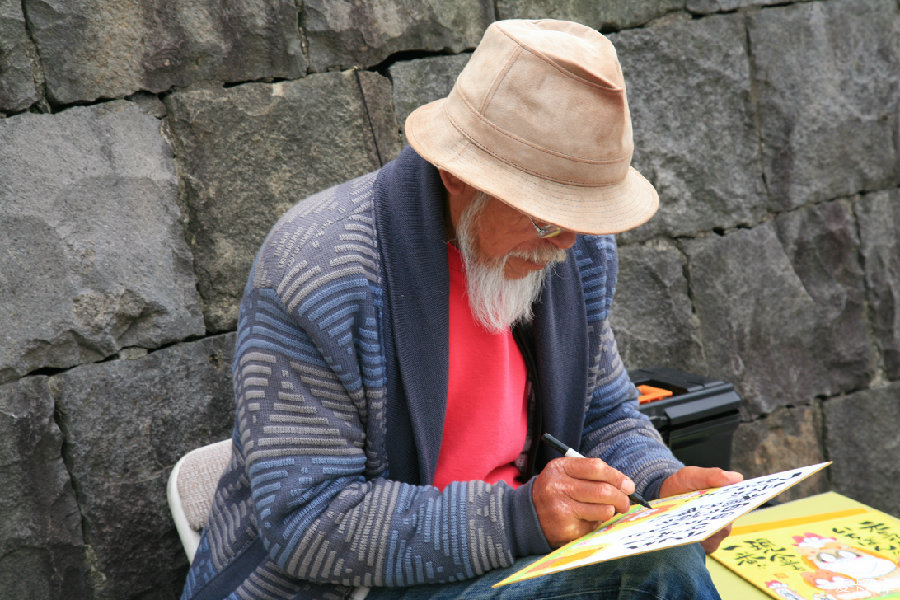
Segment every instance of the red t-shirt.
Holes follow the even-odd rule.
[[[525,393],[527,376],[524,360],[510,330],[494,335],[475,320],[469,307],[463,261],[458,250],[448,243],[450,287],[449,310],[449,361],[448,396],[442,439],[434,483],[440,490],[454,480],[481,480],[492,483],[503,480],[514,486],[521,485],[520,472],[515,463],[525,444],[527,432],[527,410]]]

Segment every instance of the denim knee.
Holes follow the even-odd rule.
[[[720,598],[711,579],[705,564],[705,553],[701,546],[697,543],[633,556],[606,563],[606,567],[613,567],[618,576],[618,594],[609,595],[610,598],[624,599],[695,600],[716,600]],[[610,588],[607,593],[613,592]]]

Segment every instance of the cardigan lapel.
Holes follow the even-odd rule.
[[[443,210],[444,189],[436,169],[408,147],[380,171],[375,186],[375,206],[379,244],[386,278],[383,310],[386,333],[387,374],[388,454],[391,479],[429,485],[433,480],[442,438],[448,383],[448,319],[449,281]],[[541,431],[550,431],[574,447],[579,445],[583,423],[590,353],[582,284],[574,251],[569,251],[567,261],[554,267],[548,276],[540,301],[535,306],[535,319],[527,329],[535,359],[537,391],[541,414]],[[538,455],[538,471],[553,456],[541,448]]]
[[[436,169],[407,147],[396,160],[385,166],[379,174],[375,186],[375,205],[378,241],[385,272],[384,325],[386,329],[387,378],[388,452],[391,478],[412,483],[432,483],[441,443],[447,395],[449,281],[443,211],[443,187]]]
[[[549,432],[574,448],[579,447],[583,427],[590,355],[584,293],[575,251],[569,250],[566,262],[555,266],[548,275],[540,300],[534,307],[534,319],[530,328],[536,369],[536,385],[541,416],[540,429],[534,439],[544,432]],[[539,444],[535,472],[539,472],[547,462],[559,454]]]

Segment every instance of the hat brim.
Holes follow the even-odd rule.
[[[553,224],[574,232],[589,234],[614,234],[632,229],[646,222],[658,209],[658,195],[653,186],[634,167],[629,167],[625,179],[613,185],[595,186],[578,185],[554,181],[527,172],[480,147],[454,127],[444,111],[444,99],[420,106],[407,117],[405,124],[405,134],[411,146],[428,162],[451,173],[472,186],[544,222]]]

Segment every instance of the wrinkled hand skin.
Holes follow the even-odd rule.
[[[660,498],[682,494],[702,489],[721,487],[742,481],[743,477],[740,473],[733,471],[725,471],[719,468],[706,468],[689,466],[681,469],[666,479],[660,487]],[[701,544],[707,554],[714,552],[725,538],[730,534],[732,527],[731,524],[706,539]]]
[[[532,497],[543,532],[551,547],[557,548],[594,530],[599,524],[608,520],[618,513],[626,512],[631,504],[627,496],[635,491],[634,484],[629,478],[600,459],[581,457],[561,457],[550,462],[534,481],[532,489]]]

